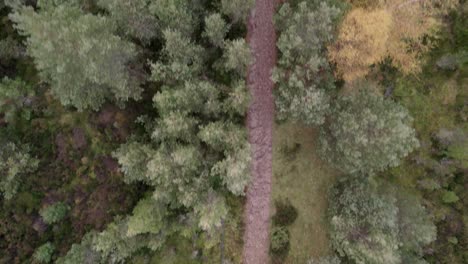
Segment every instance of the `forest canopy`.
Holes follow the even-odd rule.
[[[249,263],[245,249],[267,256],[272,263],[337,264],[341,263],[392,264],[421,263],[468,263],[468,237],[468,175],[468,2],[464,0],[302,0],[280,1],[252,0],[0,0],[0,223],[0,263]],[[264,225],[252,232],[254,219]],[[254,237],[254,246],[246,242],[248,237]],[[254,200],[251,195],[262,195],[263,200]],[[247,207],[254,202],[259,212]]]

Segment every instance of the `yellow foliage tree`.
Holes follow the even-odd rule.
[[[380,62],[387,56],[391,58],[396,66],[405,74],[415,73],[419,71],[421,63],[420,56],[431,47],[431,43],[423,43],[423,37],[433,32],[439,26],[440,16],[457,5],[458,0],[387,0],[379,1],[377,6],[373,5],[365,9],[357,6],[347,14],[339,30],[337,41],[329,47],[329,58],[337,64],[338,74],[342,75],[345,81],[352,81],[366,75],[370,65]],[[355,1],[360,3],[363,1]]]
[[[379,61],[386,55],[386,45],[392,26],[392,19],[390,14],[384,10],[375,10],[371,11],[360,8],[355,8],[345,18],[339,32],[338,39],[333,45],[329,47],[329,55],[331,60],[337,64],[338,73],[347,81],[351,81],[365,75],[368,71],[369,65]]]

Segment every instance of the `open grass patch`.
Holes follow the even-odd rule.
[[[297,211],[297,218],[288,228],[290,245],[288,254],[283,263],[305,263],[311,257],[318,257],[328,255],[330,251],[326,219],[328,191],[335,181],[339,172],[330,167],[326,162],[321,160],[316,152],[317,147],[316,140],[318,136],[318,129],[289,123],[276,125],[274,132],[273,147],[273,171],[272,194],[272,207],[274,212],[276,206],[274,202],[288,200]]]

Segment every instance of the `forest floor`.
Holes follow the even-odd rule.
[[[263,264],[269,262],[269,241],[272,164],[272,132],[274,124],[274,103],[273,92],[274,84],[270,78],[272,70],[276,64],[277,59],[275,27],[273,23],[273,16],[275,12],[275,1],[269,0],[257,0],[249,18],[247,40],[252,52],[253,62],[249,69],[247,80],[252,96],[252,101],[247,114],[247,124],[249,132],[249,139],[252,149],[251,182],[247,190],[247,197],[245,209],[245,225],[243,259],[243,264]]]
[[[318,257],[328,255],[330,250],[326,219],[328,190],[336,180],[338,172],[330,167],[326,162],[321,160],[316,152],[317,146],[318,129],[289,123],[275,126],[273,144],[273,169],[272,196],[273,200],[281,200],[288,199],[297,210],[298,216],[294,223],[288,227],[290,234],[290,249],[284,263],[306,263],[310,257]]]

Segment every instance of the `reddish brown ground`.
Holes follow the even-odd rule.
[[[274,85],[270,77],[272,70],[276,64],[276,35],[273,20],[275,9],[275,0],[257,0],[249,18],[247,38],[254,61],[249,70],[247,80],[253,98],[248,113],[249,140],[252,147],[252,180],[247,191],[247,199],[245,211],[245,226],[243,260],[243,264],[265,264],[269,262],[269,237],[271,182],[272,174],[272,135],[274,120],[274,101],[272,92]]]

